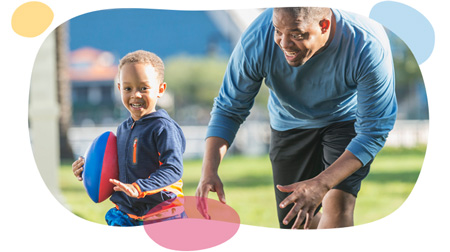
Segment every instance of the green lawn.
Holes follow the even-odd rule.
[[[368,223],[384,217],[396,210],[405,200],[409,195],[420,173],[425,153],[425,147],[412,149],[399,149],[385,148],[380,152],[372,166],[371,173],[363,182],[362,188],[358,197],[355,213],[355,225]],[[227,203],[237,211],[241,219],[241,223],[251,225],[266,227],[278,227],[276,215],[275,202],[271,168],[268,156],[255,157],[231,156],[225,158],[219,170],[225,189]],[[112,203],[108,200],[98,204],[93,203],[87,195],[81,182],[77,181],[72,173],[70,164],[65,164],[61,166],[60,179],[62,192],[68,206],[73,213],[85,219],[105,225],[104,215],[108,209],[112,207]],[[193,196],[200,176],[201,160],[186,160],[184,164],[184,191],[186,196]],[[218,198],[211,193],[211,198]]]

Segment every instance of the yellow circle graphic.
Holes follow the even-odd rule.
[[[45,31],[50,25],[53,19],[54,15],[52,10],[46,5],[40,2],[28,2],[18,7],[15,11],[12,16],[11,23],[13,30],[18,34],[25,37],[35,37],[39,35]]]

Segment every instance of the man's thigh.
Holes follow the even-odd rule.
[[[315,177],[337,160],[342,154],[350,142],[356,135],[354,128],[354,121],[336,123],[320,129],[297,129],[280,132],[272,129],[270,152],[270,157],[272,164],[274,185],[287,185]],[[370,164],[360,169],[342,182],[334,188],[352,194],[355,198],[359,191],[362,179],[367,176],[370,168]],[[290,210],[291,206],[281,209],[277,206],[290,194],[281,192],[275,188],[278,217],[281,228],[289,228],[292,223],[286,226],[282,224],[282,220]]]
[[[274,186],[279,185],[287,185],[312,178],[318,175],[324,168],[322,160],[322,147],[320,141],[320,133],[318,129],[310,130],[300,130],[296,129],[282,132],[272,130],[270,150],[270,157],[272,164]],[[279,208],[279,204],[290,194],[282,192],[275,188],[275,194],[277,206],[278,219],[281,228],[291,228],[292,223],[285,225],[281,222],[293,206],[291,205],[283,209]]]

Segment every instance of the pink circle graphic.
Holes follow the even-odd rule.
[[[144,225],[144,229],[151,239],[161,246],[172,250],[187,251],[200,250],[210,248],[221,244],[232,238],[238,230],[240,225],[240,218],[234,209],[227,205],[213,199],[201,198],[190,196],[184,197],[184,210],[188,218],[182,219],[178,219],[150,224]],[[204,206],[202,209],[206,210],[208,214],[202,213],[197,209],[197,205]]]

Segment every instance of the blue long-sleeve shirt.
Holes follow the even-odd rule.
[[[283,131],[296,128],[320,128],[336,122],[356,119],[355,128],[357,135],[347,147],[363,164],[368,163],[382,148],[389,132],[395,123],[397,108],[394,86],[394,75],[393,62],[388,38],[382,26],[368,18],[332,9],[336,19],[336,28],[334,36],[328,47],[301,66],[295,67],[288,65],[282,51],[274,41],[274,28],[272,22],[273,9],[268,9],[259,16],[242,35],[231,56],[218,97],[215,100],[206,137],[215,136],[223,138],[231,145],[237,131],[248,115],[263,81],[269,89],[268,107],[271,127],[279,131]]]

